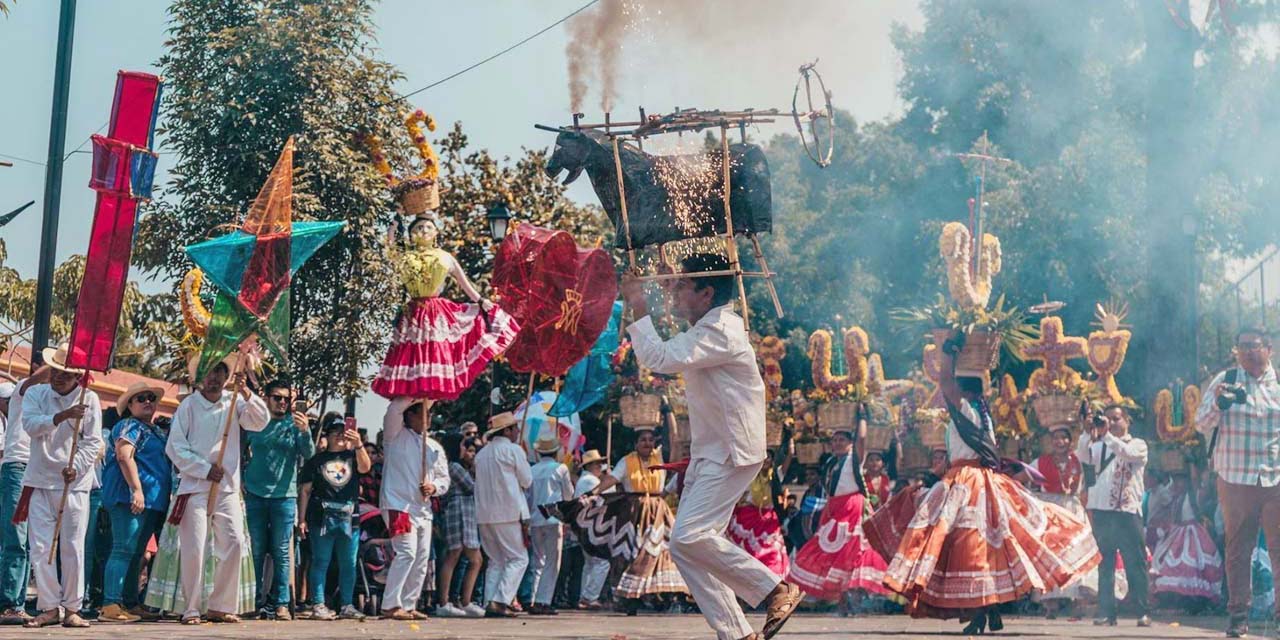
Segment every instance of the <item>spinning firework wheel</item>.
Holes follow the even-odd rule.
[[[807,155],[820,167],[828,167],[833,156],[835,135],[834,111],[831,99],[831,92],[827,89],[821,76],[816,69],[817,60],[799,67],[800,77],[797,81],[793,94],[792,107],[792,116],[798,133]],[[804,111],[801,110],[801,92],[802,86],[804,91],[803,100]],[[820,100],[815,100],[815,91],[820,94]]]

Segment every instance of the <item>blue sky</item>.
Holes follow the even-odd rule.
[[[695,12],[717,16],[715,24],[660,9],[686,0],[651,0],[645,27],[630,32],[624,46],[617,110],[630,116],[641,105],[650,113],[666,112],[674,106],[711,108],[788,107],[798,65],[816,58],[840,108],[851,110],[859,120],[878,119],[901,109],[894,92],[899,66],[888,36],[894,21],[918,28],[922,22],[915,2],[904,0],[811,0],[800,4],[757,0],[707,0]],[[412,99],[443,123],[462,120],[473,144],[501,155],[517,155],[523,147],[546,147],[549,135],[532,129],[534,123],[558,124],[569,120],[564,27],[558,27],[511,53]],[[416,89],[503,49],[578,8],[587,0],[474,0],[467,2],[387,0],[377,5],[375,23],[382,56],[405,73],[404,92]],[[163,50],[168,2],[161,0],[79,0],[65,151],[76,149],[107,120],[117,69],[152,71]],[[18,0],[7,19],[0,17],[0,75],[0,153],[43,163],[47,152],[59,4],[58,0]],[[9,251],[8,263],[27,277],[35,276],[45,169],[40,165],[14,160],[14,167],[0,167],[0,213],[33,199],[37,204],[0,231]],[[73,154],[65,165],[57,261],[86,250],[94,197],[87,186],[89,154]],[[381,411],[379,403],[363,403],[360,411],[363,424]],[[601,120],[596,94],[590,93],[585,108],[590,119]],[[572,197],[595,202],[585,180],[570,193]],[[168,287],[162,283],[141,283],[146,291]],[[161,156],[159,183],[171,159]],[[783,123],[761,135],[787,131],[790,125]]]

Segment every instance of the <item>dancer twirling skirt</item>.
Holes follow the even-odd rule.
[[[1088,523],[1058,506],[1041,502],[1017,481],[997,471],[1004,465],[996,453],[990,413],[982,397],[983,387],[980,377],[955,378],[953,356],[961,347],[954,338],[943,345],[941,386],[952,419],[945,434],[951,465],[944,477],[930,488],[903,491],[867,521],[866,532],[871,545],[889,561],[884,584],[907,599],[906,608],[913,617],[958,618],[969,623],[964,632],[969,634],[1004,628],[995,605],[1016,600],[1034,591],[1045,592],[1071,585],[1101,561]]]

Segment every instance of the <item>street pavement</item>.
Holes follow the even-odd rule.
[[[97,624],[88,629],[0,627],[0,638],[20,640],[25,638],[163,640],[187,638],[251,638],[257,640],[339,640],[389,638],[455,639],[502,638],[550,640],[600,639],[605,640],[709,640],[715,637],[699,615],[651,614],[628,618],[620,614],[570,612],[558,616],[509,620],[481,619],[433,619],[420,623],[371,620],[364,622],[345,621],[331,622],[299,621],[287,622],[249,621],[236,625],[216,625],[182,626],[175,623],[148,623],[129,625]],[[1132,620],[1122,621],[1119,627],[1094,627],[1089,620],[1051,620],[1006,616],[1004,630],[993,637],[1067,639],[1107,638],[1117,640],[1152,638],[1223,639],[1224,619],[1207,617],[1159,617],[1151,628],[1137,628]],[[955,621],[913,620],[903,615],[844,618],[815,614],[796,614],[776,640],[832,640],[850,638],[873,640],[907,640],[919,638],[960,638],[961,625]],[[1251,630],[1250,638],[1276,638],[1276,630],[1260,624]],[[750,617],[756,626],[763,624],[763,615]]]

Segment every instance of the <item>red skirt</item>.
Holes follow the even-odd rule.
[[[460,304],[441,297],[413,299],[399,317],[393,333],[391,346],[372,385],[373,392],[390,399],[403,396],[449,401],[457,399],[484,370],[492,359],[503,352],[514,340],[519,327],[513,318],[496,306],[491,308],[487,324],[477,304]]]
[[[822,600],[835,601],[846,591],[858,589],[884,594],[890,593],[882,584],[887,563],[865,542],[861,524],[865,497],[858,492],[830,498],[822,511],[818,532],[798,551],[789,579],[809,595]]]
[[[975,460],[954,463],[943,479],[929,489],[915,488],[902,492],[868,520],[867,535],[873,547],[891,559],[883,583],[907,600],[907,612],[915,617],[964,618],[974,610],[1016,600],[1034,591],[1049,591],[1071,585],[1101,562],[1089,524],[1063,508],[1037,500],[1027,489],[1009,477],[978,465]]]
[[[1188,522],[1173,527],[1158,543],[1151,555],[1154,560],[1151,567],[1153,593],[1172,593],[1218,601],[1220,597],[1222,580],[1224,575],[1222,559],[1207,529],[1200,522]]]
[[[731,541],[748,552],[780,577],[786,577],[789,567],[789,560],[779,519],[772,508],[762,508],[749,504],[744,504],[736,507],[728,528],[725,534]]]

